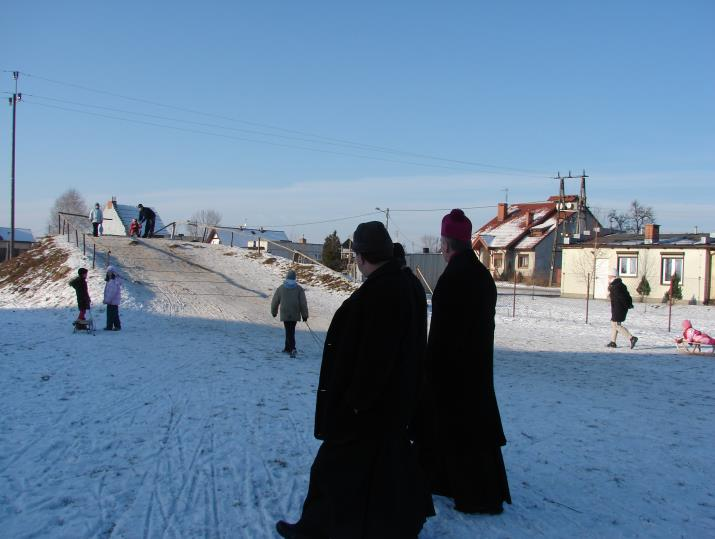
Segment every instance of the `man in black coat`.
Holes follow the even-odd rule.
[[[442,221],[441,246],[443,255],[448,264],[438,281],[432,299],[432,315],[428,341],[426,376],[416,430],[421,462],[427,474],[433,493],[454,498],[456,510],[467,513],[498,514],[503,511],[503,502],[512,503],[501,449],[506,443],[493,384],[493,361],[494,321],[497,291],[491,275],[478,259],[471,247],[471,223],[461,210],[453,210]]]
[[[426,327],[424,291],[418,291],[393,256],[393,244],[382,222],[361,223],[355,231],[353,247],[358,267],[367,280],[336,311],[326,336],[317,395],[314,436],[322,442],[311,469],[309,487],[300,520],[293,525],[280,520],[275,527],[281,536],[294,539],[321,538],[342,539],[416,538],[427,517],[435,514],[429,493],[420,476],[417,459],[407,433],[408,425],[414,413],[421,374],[421,359],[424,355]]]
[[[139,223],[145,223],[144,228],[143,238],[153,237],[155,225],[155,220],[156,216],[154,211],[150,207],[145,207],[141,204],[138,204],[139,214]]]
[[[625,338],[629,339],[631,349],[634,348],[638,338],[632,335],[622,323],[626,320],[628,310],[633,308],[632,298],[626,286],[618,276],[616,270],[612,270],[609,275],[611,282],[608,287],[611,305],[611,340],[606,346],[612,348],[617,348],[616,341],[618,333],[623,334]]]

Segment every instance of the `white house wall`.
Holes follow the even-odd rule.
[[[598,260],[607,260],[609,270],[617,267],[619,254],[626,253],[636,254],[638,258],[637,276],[620,276],[635,301],[641,300],[636,290],[644,273],[649,283],[651,290],[650,296],[645,299],[649,302],[660,302],[670,286],[661,284],[661,260],[663,255],[683,253],[683,278],[681,284],[684,301],[694,300],[701,304],[705,298],[707,258],[710,254],[708,249],[680,248],[676,246],[669,248],[626,247],[620,246],[615,248],[598,248],[597,256]],[[563,250],[563,268],[561,284],[561,296],[566,297],[585,297],[587,275],[591,274],[590,278],[593,279],[593,248],[569,248]]]

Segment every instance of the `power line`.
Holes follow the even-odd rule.
[[[379,212],[374,211],[367,213],[346,217],[344,217],[326,220],[311,222],[291,224],[275,225],[265,225],[264,228],[287,228],[300,226],[304,226],[329,223],[349,220],[374,215]]]
[[[353,157],[363,159],[373,160],[401,164],[408,164],[416,166],[454,170],[458,170],[464,172],[468,172],[467,169],[435,164],[423,163],[355,154],[345,152],[294,145],[249,138],[247,137],[240,137],[217,133],[161,124],[157,123],[134,119],[125,118],[54,105],[32,101],[28,101],[27,103],[38,106],[50,108],[121,121],[129,123],[134,123],[179,131],[211,136],[233,140],[237,140],[257,143],[280,147]],[[513,175],[515,174],[502,173],[495,171],[478,171],[484,174],[498,174]]]
[[[523,173],[520,175],[534,175],[542,178],[543,173],[533,170],[462,160],[452,159],[420,153],[404,151],[377,145],[366,144],[338,138],[324,136],[304,131],[280,127],[206,112],[188,108],[175,106],[141,98],[127,96],[122,94],[96,89],[89,87],[30,74],[22,72],[25,76],[61,85],[80,89],[91,92],[128,100],[195,114],[210,117],[261,127],[274,130],[306,136],[317,139],[315,142],[324,141],[346,145],[369,151],[384,152],[452,163],[466,166],[488,168]]]

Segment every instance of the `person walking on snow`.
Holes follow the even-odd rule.
[[[142,238],[153,237],[155,224],[156,214],[152,209],[148,207],[144,207],[142,204],[138,204],[139,214],[139,223],[144,223],[144,232]]]
[[[308,490],[300,520],[294,524],[280,520],[275,527],[280,536],[291,539],[397,539],[416,538],[427,517],[435,514],[428,491],[422,483],[414,447],[409,440],[407,428],[415,409],[425,346],[424,291],[419,298],[410,279],[393,255],[393,243],[383,223],[374,221],[360,224],[355,231],[353,247],[358,268],[365,278],[365,282],[335,312],[326,336],[316,399],[314,437],[322,442],[311,468]]]
[[[273,317],[277,317],[280,306],[280,320],[283,322],[285,330],[285,344],[282,352],[289,353],[291,357],[296,357],[295,331],[297,323],[302,319],[305,323],[308,319],[308,306],[304,290],[296,281],[296,273],[292,270],[288,270],[283,284],[277,288],[273,296],[271,304],[271,313]]]
[[[422,463],[429,480],[432,493],[453,498],[455,510],[463,513],[496,515],[503,512],[503,502],[511,504],[510,490],[501,449],[506,443],[494,387],[493,364],[495,317],[497,290],[490,272],[477,258],[471,244],[472,224],[461,209],[454,209],[443,218],[441,226],[441,253],[447,264],[437,283],[432,298],[432,316],[428,339],[426,369],[420,407],[415,424],[415,438]]]
[[[85,316],[86,312],[91,306],[91,301],[88,291],[87,280],[88,270],[85,268],[78,268],[78,276],[72,279],[69,283],[70,286],[75,289],[79,313],[78,317],[75,322],[75,326],[80,326],[85,325],[86,318]]]
[[[117,275],[114,267],[110,265],[107,268],[105,279],[104,302],[107,306],[107,321],[105,330],[112,330],[117,331],[121,330],[121,324],[119,316],[119,307],[121,296],[121,278]]]
[[[611,281],[608,287],[611,305],[611,340],[606,346],[612,348],[617,348],[616,340],[619,333],[629,340],[631,350],[639,339],[632,335],[622,323],[626,320],[627,313],[629,309],[633,308],[632,299],[627,288],[617,274],[617,270],[610,271],[609,277]]]
[[[98,238],[100,228],[102,224],[103,220],[103,214],[101,209],[99,203],[95,203],[94,207],[89,214],[89,218],[92,224],[93,230],[93,236]]]

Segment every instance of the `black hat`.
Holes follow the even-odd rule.
[[[366,253],[371,254],[382,260],[386,260],[393,257],[393,243],[383,223],[376,221],[373,221],[359,224],[353,235],[353,242],[352,249],[357,253],[365,254]]]
[[[89,273],[87,272],[89,271],[85,268],[83,267],[78,269],[78,274],[80,275]]]

